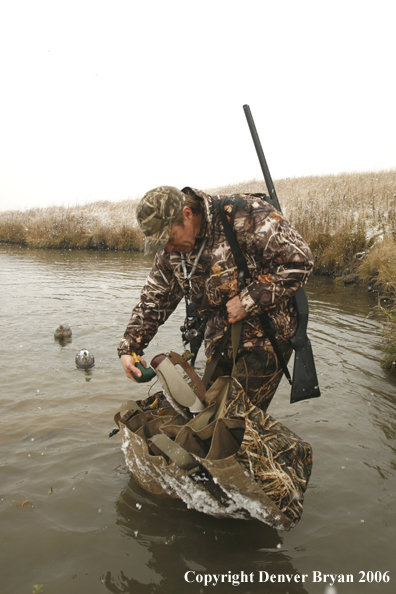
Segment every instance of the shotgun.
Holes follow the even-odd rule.
[[[320,393],[311,343],[307,335],[308,315],[309,311],[307,295],[303,287],[294,294],[293,299],[298,318],[298,324],[296,332],[289,340],[295,352],[292,385],[290,401],[292,403],[298,402],[305,399],[319,397]],[[251,112],[249,105],[244,105],[243,107],[248,124],[266,184],[269,195],[266,199],[275,209],[282,213],[275,189]]]

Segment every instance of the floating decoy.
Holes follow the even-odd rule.
[[[94,356],[86,349],[81,349],[77,354],[75,358],[75,362],[77,367],[79,368],[86,369],[90,368],[94,366],[95,362]]]
[[[63,339],[70,338],[72,335],[72,331],[69,325],[68,324],[64,324],[59,326],[58,327],[54,333],[54,337],[57,339]]]

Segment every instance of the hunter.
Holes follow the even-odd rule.
[[[131,353],[136,353],[144,365],[143,351],[183,298],[187,297],[189,303],[195,304],[198,314],[207,319],[204,340],[208,366],[230,325],[242,320],[242,325],[234,374],[253,404],[266,411],[284,373],[262,322],[262,314],[266,311],[285,363],[289,360],[292,350],[289,339],[296,332],[297,320],[291,298],[307,281],[313,269],[314,261],[308,245],[283,216],[264,200],[264,194],[238,194],[230,197],[209,195],[202,191],[188,187],[181,189],[163,185],[148,192],[141,200],[137,208],[137,221],[145,236],[146,251],[156,252],[152,269],[142,290],[140,300],[133,310],[118,352],[127,377],[133,380],[132,373],[141,376]],[[224,210],[247,264],[249,275],[248,283],[244,282],[236,263],[235,255],[225,234],[220,208]],[[233,365],[232,339],[222,349],[211,381],[222,375],[230,375]]]

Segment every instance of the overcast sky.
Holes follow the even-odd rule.
[[[190,186],[205,188],[262,177],[242,106],[250,105],[273,179],[319,174],[396,168],[396,71],[395,28],[396,4],[393,0],[359,1],[215,0],[195,2],[172,0],[48,0],[11,0],[0,3],[0,209],[5,210],[58,204],[71,205],[95,200],[135,198],[158,185]]]

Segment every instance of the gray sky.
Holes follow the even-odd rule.
[[[242,107],[246,103],[250,105],[273,178],[396,168],[396,91],[394,30],[396,7],[394,0],[334,0],[330,1],[216,0],[193,2],[174,0],[34,0],[11,0],[0,5],[0,210],[61,204],[70,205],[101,199],[119,200],[140,195],[158,185],[190,186],[205,188],[262,177]]]

